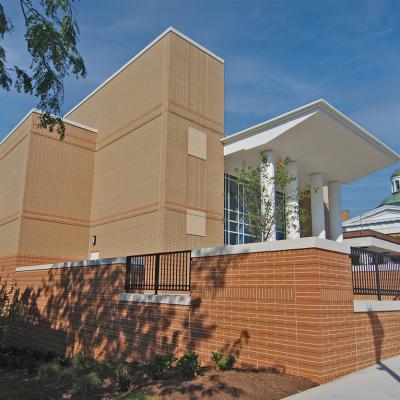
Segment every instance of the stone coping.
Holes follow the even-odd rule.
[[[117,257],[115,258],[107,258],[95,260],[84,260],[73,262],[69,262],[52,264],[38,265],[28,266],[16,267],[16,272],[42,270],[57,269],[77,267],[98,266],[103,265],[122,264],[126,264],[126,257]]]
[[[400,311],[400,301],[391,301],[383,300],[385,301],[373,300],[354,300],[354,313],[367,312],[373,312]]]
[[[190,306],[191,297],[190,295],[180,294],[144,294],[124,293],[120,293],[119,296],[119,302],[130,302],[147,303],[170,304],[175,305]]]
[[[191,251],[191,257],[193,258],[241,254],[265,252],[278,251],[288,251],[314,248],[329,251],[346,254],[350,254],[350,247],[349,243],[337,242],[316,237],[308,237],[306,238],[290,239],[278,241],[235,245],[207,248],[195,249]],[[107,258],[95,260],[84,260],[73,262],[16,267],[16,272],[56,269],[77,267],[96,266],[118,264],[126,264],[126,257],[116,257],[114,258]]]
[[[356,237],[345,239],[346,243],[353,247],[366,247],[373,251],[380,252],[389,252],[393,253],[398,256],[400,253],[400,245],[389,241],[374,237],[370,236],[366,236],[362,237]]]
[[[347,254],[350,254],[350,246],[346,243],[323,239],[316,237],[305,237],[307,238],[290,239],[277,241],[246,244],[235,245],[207,248],[192,250],[191,254],[192,258],[240,254],[277,251],[285,251],[315,248],[330,251]]]

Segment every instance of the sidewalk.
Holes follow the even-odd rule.
[[[285,400],[365,400],[400,400],[400,355],[380,362],[375,365],[348,375],[333,381],[292,396],[287,397]]]

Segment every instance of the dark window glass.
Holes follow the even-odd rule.
[[[237,244],[237,235],[238,234],[234,233],[231,232],[229,236],[229,241],[231,245]]]
[[[276,218],[276,240],[282,240],[286,239],[286,232],[285,209],[285,197],[284,193],[277,191],[276,192],[275,196]]]
[[[237,178],[228,174],[223,175],[225,179],[224,186],[225,193],[224,204],[224,213],[225,219],[224,228],[225,232],[224,237],[224,241],[226,245],[231,245],[241,243],[250,243],[258,241],[248,223],[248,219],[246,211],[245,198],[245,187],[237,182]]]

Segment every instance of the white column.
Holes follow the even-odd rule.
[[[299,184],[298,183],[298,169],[296,161],[290,161],[287,165],[287,173],[290,181],[286,189],[286,213],[288,216],[288,223],[286,229],[286,235],[288,239],[300,238],[299,204],[298,199]]]
[[[269,233],[267,233],[267,237],[263,237],[262,241],[276,241],[276,226],[274,221],[275,215],[275,156],[273,151],[266,151],[265,154],[267,163],[261,167],[261,173],[260,182],[262,187],[261,194],[262,192],[261,211],[263,214],[267,214],[267,218],[269,221]]]
[[[324,207],[323,192],[323,178],[322,174],[317,173],[310,175],[311,206],[312,231],[312,235],[318,237],[322,238],[326,238],[325,217]]]
[[[341,214],[341,210],[340,197],[341,187],[339,182],[334,181],[328,183],[329,212],[330,239],[341,242],[343,241],[342,225]]]

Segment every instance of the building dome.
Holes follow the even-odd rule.
[[[392,173],[391,178],[400,177],[400,168],[398,169],[397,169]]]
[[[380,206],[387,205],[393,205],[400,206],[400,169],[397,169],[392,173],[391,178],[391,188],[392,194],[384,199],[380,205]]]
[[[380,206],[387,205],[393,205],[400,206],[400,192],[395,192],[397,193],[392,193],[391,195],[384,199]]]

